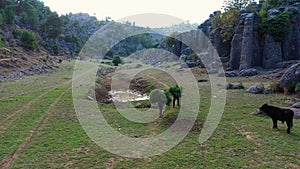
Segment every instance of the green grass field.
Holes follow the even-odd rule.
[[[228,90],[226,106],[221,120],[216,130],[210,139],[203,144],[199,144],[199,136],[210,106],[210,96],[209,83],[199,83],[199,91],[201,95],[200,108],[196,123],[192,130],[182,142],[169,151],[157,156],[137,159],[121,157],[110,153],[97,145],[90,139],[82,128],[75,113],[72,98],[71,82],[73,70],[73,62],[67,62],[61,65],[60,71],[50,74],[28,77],[19,80],[0,83],[0,164],[1,168],[84,168],[296,168],[300,168],[300,120],[294,120],[294,128],[289,136],[286,132],[286,125],[279,123],[279,130],[272,129],[272,120],[264,116],[255,116],[250,114],[265,103],[280,106],[289,106],[284,102],[293,96],[285,96],[280,94],[260,95],[247,94],[245,90]],[[99,103],[99,107],[110,125],[117,130],[121,127],[121,133],[129,136],[140,137],[149,137],[160,133],[170,127],[178,112],[178,108],[167,107],[163,118],[147,124],[141,124],[133,123],[121,116],[114,108],[113,104],[104,105]],[[228,78],[227,81],[237,83],[242,82],[246,87],[261,83],[267,84],[271,82],[265,79],[254,78]],[[202,75],[201,79],[205,79],[207,75]]]

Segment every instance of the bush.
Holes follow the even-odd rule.
[[[2,38],[0,38],[0,47],[4,47],[5,45],[4,39]]]
[[[167,47],[169,51],[171,51],[173,47],[174,44],[175,46],[176,40],[174,37],[179,33],[175,32],[173,33],[169,36],[166,37],[165,42]]]
[[[280,89],[279,84],[278,82],[273,82],[269,84],[269,88],[271,88],[274,93],[278,93],[282,92],[282,89]]]
[[[79,40],[77,36],[73,35],[66,35],[64,38],[65,41],[68,42],[78,44],[79,42]]]
[[[277,17],[269,19],[264,18],[260,26],[260,29],[262,33],[267,33],[271,35],[274,39],[274,40],[278,42],[283,41],[290,31],[291,27],[290,29],[291,20],[294,15],[294,13],[290,11],[286,11],[281,13],[280,13]]]
[[[19,39],[22,33],[22,30],[21,29],[13,28],[13,29],[12,33],[14,38]]]
[[[117,56],[113,58],[112,63],[116,66],[118,66],[121,62],[122,64],[122,60],[120,56]]]
[[[53,42],[49,44],[49,46],[52,50],[54,54],[54,55],[58,55],[60,50],[59,44],[54,42]]]
[[[295,92],[300,92],[300,82],[298,82],[295,86]]]
[[[1,12],[0,15],[0,27],[3,23],[3,17]]]
[[[28,49],[33,50],[34,50],[38,47],[37,43],[36,38],[33,32],[29,30],[24,30],[21,35],[20,40],[23,46]]]
[[[231,41],[239,21],[237,16],[241,13],[240,12],[239,10],[235,8],[232,8],[222,13],[220,12],[215,15],[212,21],[212,29],[214,32],[220,30],[221,37],[222,37],[224,42],[229,42]]]

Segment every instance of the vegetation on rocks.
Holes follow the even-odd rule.
[[[269,18],[271,19],[264,18],[260,26],[262,32],[270,34],[274,39],[276,41],[283,41],[288,34],[289,34],[291,27],[291,22],[290,22],[295,13],[290,11],[286,11],[279,14],[279,15],[274,18]]]
[[[28,30],[23,30],[25,31],[22,31],[20,38],[20,40],[23,46],[28,49],[33,50],[35,50],[38,46],[37,47],[37,42],[35,36],[35,35],[32,31]]]

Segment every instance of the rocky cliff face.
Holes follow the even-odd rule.
[[[284,5],[268,10],[267,17],[269,19],[278,16],[281,12],[288,11],[294,11],[295,13],[292,18],[290,24],[290,31],[283,41],[276,41],[272,36],[267,33],[262,33],[260,29],[260,25],[262,21],[261,17],[257,14],[263,2],[257,5],[257,11],[253,12],[244,10],[240,12],[239,23],[235,31],[231,42],[225,44],[220,36],[219,36],[217,31],[212,31],[211,26],[211,22],[215,14],[212,14],[209,19],[199,26],[198,29],[202,30],[210,39],[212,43],[218,52],[220,57],[224,57],[229,59],[220,59],[228,63],[228,69],[247,69],[258,66],[269,69],[274,68],[284,67],[284,62],[288,60],[299,60],[300,58],[300,3],[296,1],[291,1],[288,5]]]

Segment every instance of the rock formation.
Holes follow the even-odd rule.
[[[261,17],[257,14],[261,8],[263,1],[258,4],[252,3],[256,10],[253,12],[245,10],[241,10],[239,18],[239,22],[230,43],[224,42],[218,31],[212,31],[211,26],[212,20],[217,13],[211,14],[209,19],[199,26],[198,29],[204,32],[209,38],[219,54],[220,57],[228,57],[228,60],[224,59],[221,59],[223,63],[227,61],[228,69],[232,70],[237,69],[241,70],[243,69],[247,69],[259,66],[268,69],[284,67],[285,66],[284,61],[291,60],[296,60],[300,59],[300,3],[296,1],[291,1],[287,4],[282,4],[281,6],[268,10],[267,15],[268,19],[277,17],[281,13],[285,11],[296,11],[290,22],[290,31],[283,41],[277,41],[272,36],[267,33],[263,33],[260,29],[260,25],[262,21]]]

